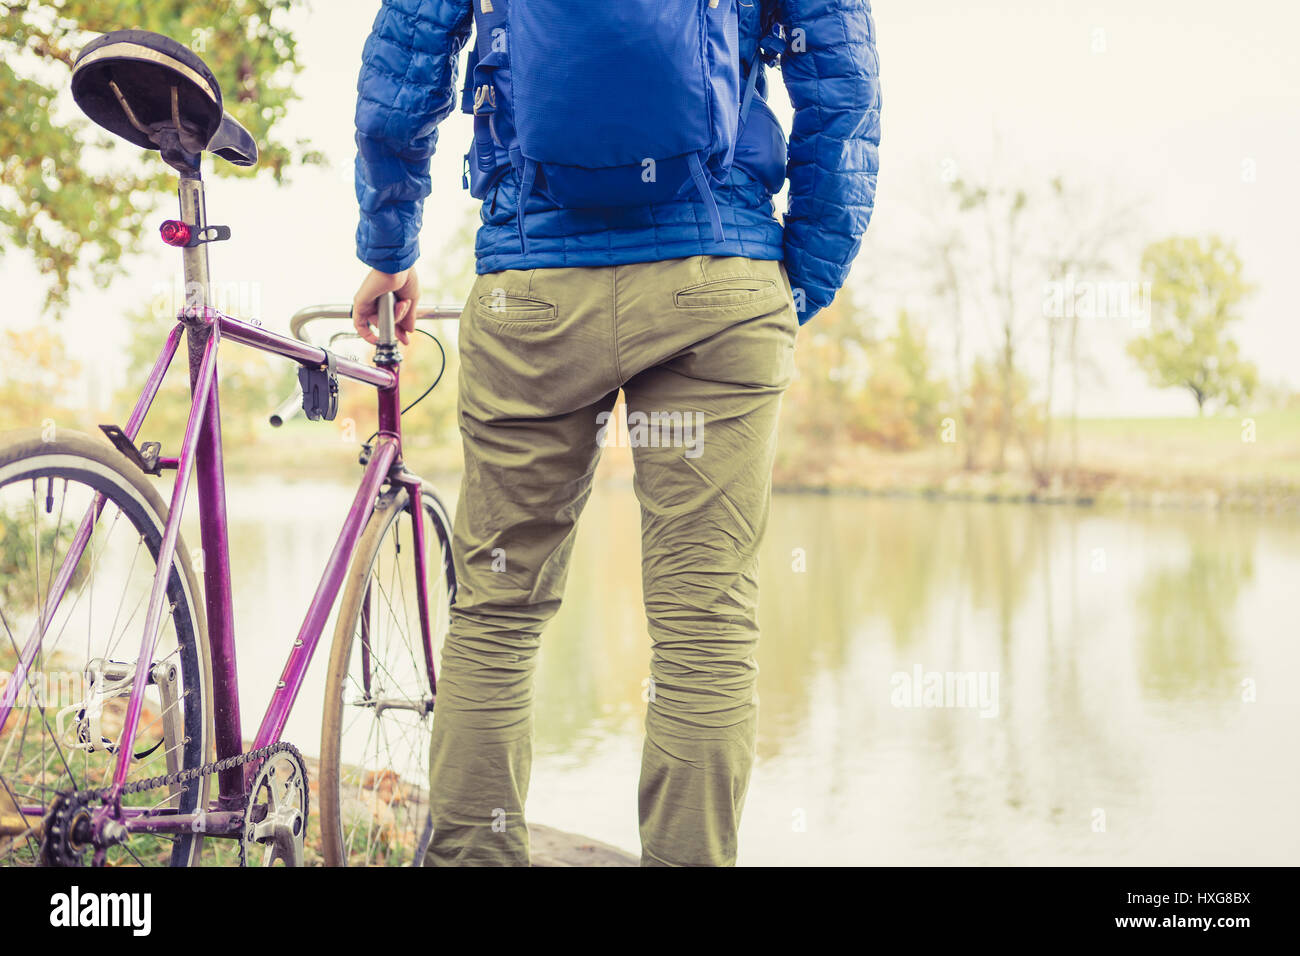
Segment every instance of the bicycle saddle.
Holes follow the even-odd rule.
[[[88,117],[105,129],[143,148],[159,150],[171,165],[197,166],[198,153],[206,150],[240,167],[255,165],[258,150],[252,135],[224,110],[221,91],[216,78],[201,58],[178,42],[160,34],[141,30],[121,30],[107,33],[88,44],[75,59],[71,81],[73,98]]]

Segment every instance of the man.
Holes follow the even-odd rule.
[[[623,390],[630,422],[650,423],[653,438],[632,443],[642,517],[643,589],[653,657],[638,805],[643,865],[731,865],[755,748],[757,553],[767,519],[780,397],[790,381],[797,328],[829,303],[845,278],[871,214],[876,180],[880,101],[872,19],[868,0],[624,0],[609,6],[550,0],[436,0],[384,0],[365,48],[357,111],[358,257],[371,268],[354,300],[354,320],[368,337],[380,295],[396,292],[399,336],[406,341],[419,291],[413,266],[437,125],[454,107],[457,56],[478,21],[461,108],[475,113],[475,141],[466,159],[473,195],[484,200],[476,246],[478,276],[461,318],[459,411],[466,465],[452,541],[459,588],[444,649],[431,748],[432,841],[425,865],[528,865],[529,845],[523,814],[531,764],[532,682],[541,631],[560,605],[575,531],[617,395]],[[778,61],[795,113],[789,146],[765,101],[764,69]],[[789,175],[789,205],[782,224],[775,219],[771,199]]]

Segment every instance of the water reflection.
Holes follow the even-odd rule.
[[[1300,519],[1188,512],[1099,513],[1061,508],[822,496],[778,496],[762,558],[759,757],[742,832],[742,863],[1294,863],[1300,850],[1293,810],[1300,792],[1293,739],[1300,705],[1283,681],[1300,663],[1290,602],[1300,565]],[[565,604],[546,635],[538,672],[536,758],[529,810],[533,819],[637,849],[635,794],[650,646],[640,603],[639,514],[629,486],[609,483],[596,489],[581,525]],[[349,489],[314,485],[294,497],[311,511],[292,514],[268,506],[234,523],[242,691],[266,700],[349,502]],[[972,707],[896,707],[890,691],[919,668],[926,675],[997,675],[996,717]],[[313,753],[317,746],[322,654],[287,735]],[[258,502],[260,494],[236,488],[232,500]],[[246,704],[245,725],[250,734],[259,710]]]

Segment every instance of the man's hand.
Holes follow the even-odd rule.
[[[419,292],[419,284],[415,270],[411,268],[397,274],[389,274],[373,269],[367,274],[353,300],[352,313],[354,327],[364,340],[373,345],[378,344],[375,326],[377,319],[377,303],[380,296],[393,291],[396,295],[394,315],[396,335],[401,344],[408,345],[413,331]]]

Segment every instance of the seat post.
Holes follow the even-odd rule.
[[[184,276],[184,305],[188,307],[206,307],[211,305],[207,242],[182,248]],[[203,182],[199,170],[195,169],[192,173],[182,170],[178,189],[181,220],[190,225],[197,235],[207,227]]]
[[[201,423],[195,458],[195,475],[198,503],[206,617],[214,680],[227,688],[230,700],[238,700],[231,578],[218,377],[212,379],[207,409]],[[186,321],[192,394],[195,388],[202,357],[210,337],[218,333],[215,321],[210,321],[205,309],[212,306],[206,241],[182,248],[186,307],[197,309],[195,317]],[[194,169],[180,169],[179,197],[181,218],[199,235],[208,227],[201,174],[196,156]],[[218,760],[240,753],[243,748],[239,708],[217,708],[213,718]],[[240,805],[244,791],[244,766],[234,766],[219,773],[219,804],[225,809]]]

